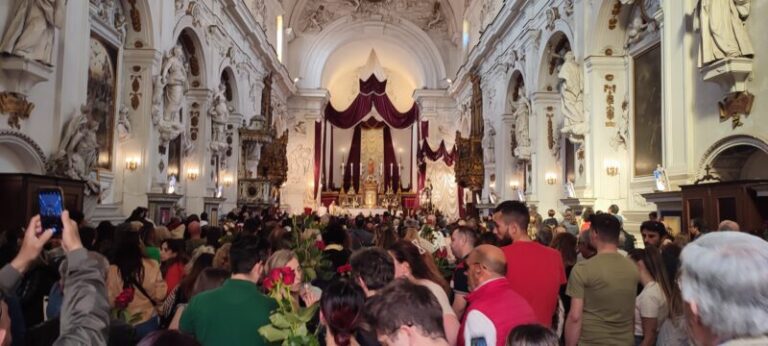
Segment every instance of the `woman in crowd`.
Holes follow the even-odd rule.
[[[225,243],[217,250],[213,260],[213,267],[227,270],[231,270],[230,265],[229,254],[231,246],[231,243]]]
[[[220,287],[231,275],[229,271],[211,267],[206,268],[200,273],[195,282],[189,300],[199,294]],[[171,330],[178,330],[181,317],[186,306],[186,304],[181,304],[179,306],[174,314],[173,318],[168,327]]]
[[[165,298],[167,291],[167,286],[164,280],[158,263],[144,256],[140,244],[139,233],[131,231],[131,227],[128,223],[118,226],[112,261],[107,276],[108,300],[114,308],[116,299],[125,289],[133,289],[133,299],[127,304],[127,311],[132,314],[137,314],[141,317],[135,325],[137,338],[141,338],[159,327],[155,306]]]
[[[558,346],[559,344],[557,336],[553,331],[540,325],[520,325],[511,331],[506,340],[506,346]]]
[[[660,327],[670,315],[670,310],[682,312],[682,302],[675,286],[669,278],[665,269],[659,249],[649,245],[646,249],[635,249],[630,254],[630,258],[637,264],[643,289],[636,299],[635,320],[635,331],[636,345],[655,345]]]
[[[570,277],[570,273],[577,261],[577,237],[567,232],[557,233],[551,244],[551,247],[559,251],[564,265],[566,276],[566,284],[561,285],[559,296],[563,303],[565,315],[566,317],[570,309],[571,301],[570,296],[566,295],[567,281]]]
[[[179,308],[187,304],[191,298],[193,289],[197,279],[203,270],[212,266],[214,256],[206,253],[198,256],[194,261],[190,270],[175,289],[171,291],[159,309],[161,317],[161,321],[163,326],[169,325]]]
[[[338,268],[348,263],[351,252],[347,246],[348,242],[348,235],[341,223],[336,222],[329,224],[322,236],[325,247],[323,250],[323,256],[330,261],[332,273],[335,273]]]
[[[273,269],[287,267],[293,270],[295,274],[294,282],[291,286],[292,298],[292,303],[296,306],[303,302],[305,306],[311,306],[319,300],[321,294],[320,289],[308,283],[303,283],[303,272],[297,257],[293,251],[289,250],[278,250],[272,254],[266,262],[264,276],[268,275]]]
[[[185,249],[185,244],[183,240],[179,239],[168,239],[163,241],[160,248],[161,263],[161,269],[167,285],[167,292],[168,294],[175,289],[184,276],[184,268],[186,264]]]
[[[389,248],[389,251],[394,260],[395,268],[395,278],[405,278],[419,285],[424,286],[430,290],[436,298],[442,308],[443,314],[443,323],[447,339],[451,345],[455,345],[457,341],[458,332],[460,325],[459,321],[450,303],[449,296],[451,290],[449,285],[441,275],[430,254],[424,249],[415,245],[411,242],[407,241],[399,241]]]
[[[386,249],[392,246],[397,240],[397,235],[393,227],[385,224],[376,227],[376,232],[374,240],[375,246]]]
[[[344,280],[332,282],[323,293],[320,302],[320,318],[321,322],[326,328],[325,342],[327,346],[358,346],[359,342],[355,339],[361,321],[365,303],[365,296],[363,291],[357,284]]]

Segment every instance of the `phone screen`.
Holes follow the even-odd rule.
[[[481,337],[477,338],[472,338],[470,342],[471,343],[470,346],[487,346],[487,343],[484,337]]]
[[[60,190],[56,189],[41,189],[38,194],[41,221],[43,230],[52,229],[56,235],[61,232],[63,227],[61,220],[61,214],[63,210],[63,198]]]

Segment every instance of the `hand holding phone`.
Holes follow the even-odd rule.
[[[43,229],[40,216],[36,214],[30,221],[25,232],[20,250],[16,257],[11,261],[11,266],[19,272],[24,273],[32,262],[38,257],[44,246],[53,235],[53,231],[50,229]]]
[[[56,234],[60,234],[63,228],[63,225],[61,219],[61,215],[64,209],[64,204],[62,192],[60,188],[52,187],[50,188],[41,188],[38,192],[38,196],[40,215],[40,222],[41,220],[43,230],[51,229]]]

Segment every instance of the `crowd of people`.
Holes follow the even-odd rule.
[[[0,279],[0,345],[275,345],[268,333],[297,322],[275,311],[308,311],[307,322],[289,332],[315,337],[318,345],[501,345],[768,345],[768,241],[742,232],[734,221],[723,221],[718,232],[708,232],[700,220],[691,220],[691,228],[675,235],[652,213],[640,227],[640,243],[627,230],[616,205],[604,212],[566,210],[561,221],[551,209],[546,219],[522,202],[504,201],[487,218],[452,221],[427,213],[405,218],[392,215],[308,216],[292,217],[273,210],[238,210],[211,224],[205,214],[173,219],[163,226],[148,220],[146,208],[138,208],[120,225],[103,222],[93,229],[76,211],[62,213],[62,231],[44,230],[37,215],[18,236],[8,231],[3,233]],[[321,259],[312,258],[295,244],[310,228]],[[287,294],[275,299],[273,287],[277,279],[283,280]]]

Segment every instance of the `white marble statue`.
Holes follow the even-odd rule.
[[[519,90],[519,96],[516,104],[515,113],[515,133],[517,145],[514,151],[514,154],[518,159],[526,161],[530,160],[531,156],[531,143],[529,131],[530,102],[526,96],[526,92],[523,86]]]
[[[80,113],[71,120],[66,128],[57,152],[53,154],[49,162],[48,171],[55,175],[68,177],[77,180],[82,180],[86,182],[86,194],[99,194],[100,186],[96,172],[98,166],[99,146],[96,133],[99,126],[99,122],[89,119],[90,110],[86,105],[82,105]]]
[[[444,21],[442,14],[440,2],[435,2],[434,5],[431,17],[430,16],[429,21],[427,24],[427,29],[430,30],[435,28]]]
[[[120,108],[116,126],[117,127],[118,137],[120,141],[124,141],[130,136],[131,130],[131,125],[130,121],[128,117],[129,109],[126,105],[121,105]]]
[[[285,110],[285,106],[279,102],[274,102],[273,105],[273,124],[272,124],[276,131],[278,137],[282,136],[289,128],[289,122],[287,118],[287,114]]]
[[[569,51],[564,55],[564,63],[562,64],[558,73],[558,78],[562,81],[560,89],[561,97],[561,105],[565,120],[564,127],[560,130],[563,134],[567,135],[569,140],[574,143],[582,143],[585,135],[589,132],[589,127],[585,118],[583,99],[583,87],[581,66],[577,63],[573,52]]]
[[[615,135],[611,138],[610,143],[611,147],[615,150],[617,150],[621,147],[627,148],[629,136],[629,95],[627,94],[624,99],[621,106],[621,117],[617,121],[617,130]]]
[[[15,7],[11,12],[14,15],[9,17],[9,23],[0,42],[0,52],[20,56],[27,59],[39,61],[48,65],[52,65],[52,54],[55,37],[55,28],[61,28],[64,22],[66,9],[66,0],[18,0]]]
[[[227,104],[226,93],[226,85],[222,83],[219,86],[213,97],[212,105],[209,111],[212,123],[212,137],[211,148],[214,152],[218,152],[222,150],[226,150],[228,146],[226,143],[226,127],[229,120],[230,112],[232,111],[231,107]]]
[[[641,40],[643,36],[642,35],[649,25],[648,23],[644,23],[643,18],[638,14],[632,21],[628,27],[627,32],[627,42],[624,48],[627,48]]]
[[[698,16],[701,36],[700,49],[700,67],[728,58],[741,57],[752,57],[754,52],[745,23],[750,13],[751,0],[699,0]]]
[[[183,105],[188,88],[187,71],[187,67],[183,57],[183,52],[181,46],[177,45],[164,57],[160,76],[157,76],[154,81],[154,92],[152,100],[152,119],[160,134],[161,145],[165,145],[185,132],[185,128],[181,120],[180,112]],[[185,152],[188,152],[192,146],[188,138],[184,136],[182,141],[182,145]]]
[[[495,164],[495,139],[496,131],[489,119],[485,119],[484,127],[486,132],[483,138],[484,158],[484,162],[488,164]]]

